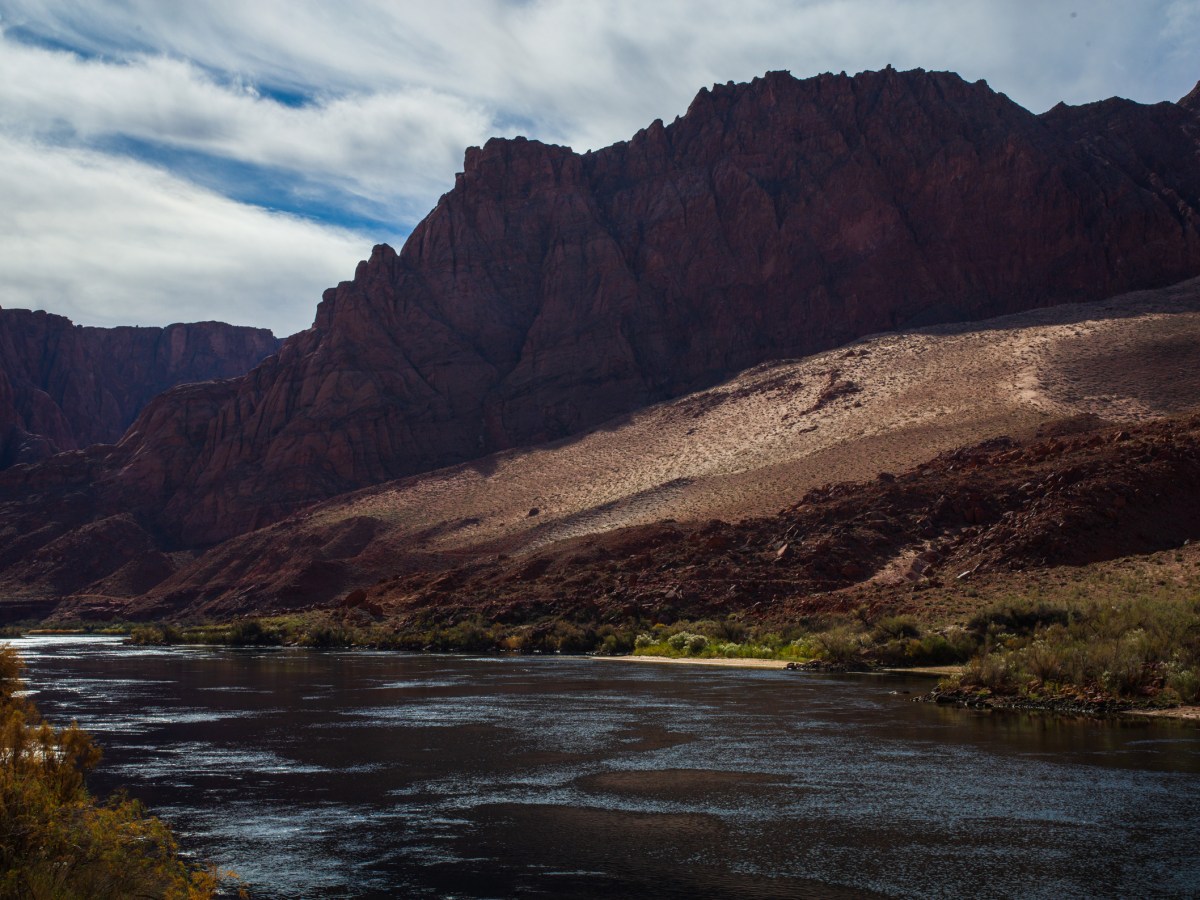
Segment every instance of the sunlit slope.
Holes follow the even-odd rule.
[[[337,498],[277,525],[225,543],[167,580],[138,609],[258,609],[318,602],[412,566],[446,566],[484,554],[517,553],[571,537],[666,519],[731,519],[774,512],[814,486],[905,469],[940,452],[1001,434],[1022,435],[1089,416],[1116,423],[1143,421],[1184,411],[1200,403],[1200,283],[1199,278],[1164,290],[1133,293],[1099,303],[1063,306],[966,325],[875,336],[817,356],[757,367],[719,386],[638,412],[575,439],[499,455]]]

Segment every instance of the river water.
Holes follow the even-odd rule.
[[[1200,897],[1200,728],[1180,723],[1105,721],[966,711],[910,702],[930,681],[916,678],[800,674],[781,671],[650,665],[574,658],[472,658],[389,653],[133,647],[109,638],[35,637],[13,641],[28,663],[27,679],[44,714],[55,722],[77,719],[105,748],[105,759],[90,783],[101,793],[121,786],[173,824],[185,847],[241,874],[260,897],[946,897]]]

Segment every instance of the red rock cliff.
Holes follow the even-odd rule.
[[[99,479],[105,515],[133,508],[171,545],[198,546],[265,524],[309,502],[368,484],[579,431],[645,404],[703,386],[763,360],[805,354],[881,330],[981,317],[1170,283],[1200,273],[1200,124],[1193,103],[1145,105],[1116,100],[1034,116],[980,82],[969,84],[953,74],[890,71],[797,80],[785,73],[701,91],[685,115],[669,126],[657,121],[627,142],[585,155],[524,139],[498,140],[467,151],[464,171],[398,253],[379,245],[350,281],[326,292],[311,327],[246,376],[207,398],[193,390],[169,392],[146,409],[110,457],[23,475],[0,493]]]

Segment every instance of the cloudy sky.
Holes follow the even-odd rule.
[[[584,150],[626,138],[655,118],[674,119],[701,87],[785,68],[798,77],[884,67],[946,69],[987,82],[1033,111],[1119,95],[1146,102],[1179,99],[1200,79],[1200,0],[992,0],[742,0],[736,3],[695,0],[367,0],[335,4],[313,0],[0,0],[0,306],[43,308],[86,324],[151,324],[210,319],[265,326],[283,335],[308,327],[322,289],[348,277],[375,242],[400,243],[461,169],[463,149],[493,136],[522,134]]]

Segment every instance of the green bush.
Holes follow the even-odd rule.
[[[845,665],[859,661],[862,642],[858,634],[845,625],[822,633],[815,637],[815,647],[821,659],[829,663]]]

